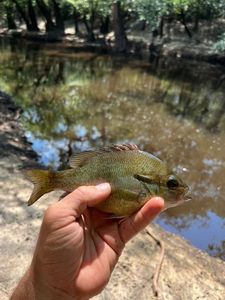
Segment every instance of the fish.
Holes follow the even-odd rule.
[[[105,182],[110,183],[112,191],[108,199],[96,206],[100,211],[117,216],[128,216],[140,209],[152,196],[159,196],[164,199],[166,208],[180,204],[189,199],[188,193],[189,189],[187,185],[175,174],[170,169],[166,163],[152,154],[141,150],[134,144],[114,144],[107,147],[100,148],[95,150],[89,150],[72,155],[69,160],[70,168],[62,171],[36,170],[26,170],[26,177],[34,184],[34,188],[27,205],[31,205],[38,200],[41,196],[54,190],[62,190],[67,192],[71,192],[80,186],[95,185]]]

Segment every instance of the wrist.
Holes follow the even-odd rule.
[[[45,282],[43,276],[42,278],[42,274],[37,270],[38,269],[31,266],[29,270],[30,275],[30,279],[32,283],[33,292],[35,300],[81,300],[83,299],[78,299],[75,295],[73,296],[68,294],[64,291],[61,290],[56,287],[51,286]]]
[[[35,298],[34,291],[33,287],[32,282],[30,279],[29,272],[29,270],[28,270],[19,282],[17,286],[12,294],[10,298],[10,300],[16,300],[21,299],[34,300]]]

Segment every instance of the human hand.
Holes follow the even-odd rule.
[[[33,260],[29,271],[32,278],[36,297],[35,299],[88,299],[99,293],[106,285],[122,251],[126,243],[136,234],[151,222],[163,208],[163,200],[157,197],[153,198],[149,201],[136,213],[124,219],[107,219],[105,214],[93,208],[97,203],[107,199],[111,191],[110,184],[102,184],[98,186],[86,186],[80,187],[55,204],[48,208],[45,214],[41,228]]]

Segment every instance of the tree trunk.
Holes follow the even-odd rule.
[[[36,0],[37,5],[41,13],[44,17],[46,21],[46,30],[47,32],[52,31],[56,30],[55,29],[55,25],[52,20],[51,13],[50,9],[49,8],[45,3],[43,0]]]
[[[183,9],[181,12],[181,22],[184,26],[186,32],[190,39],[191,37],[192,39],[192,35],[188,27],[187,26],[185,18],[185,15]]]
[[[84,23],[84,24],[86,28],[88,36],[87,35],[87,39],[90,43],[91,42],[95,41],[95,36],[93,31],[93,27],[91,24],[90,26],[87,20],[85,15],[83,19]]]
[[[109,24],[110,20],[108,15],[107,17],[103,18],[102,17],[100,28],[100,33],[104,34],[104,35],[108,33],[109,31]]]
[[[113,23],[115,39],[115,51],[118,52],[122,53],[123,52],[127,52],[127,39],[126,34],[124,28],[123,20],[122,18],[120,5],[120,1],[116,1],[118,2],[113,3]]]
[[[36,14],[32,3],[32,0],[28,0],[28,14],[30,19],[30,23],[33,31],[39,31],[39,30],[37,22]]]
[[[75,31],[75,35],[79,36],[80,35],[79,24],[79,14],[76,9],[75,6],[73,11],[74,21],[74,25]]]
[[[199,7],[198,7],[195,13],[194,25],[193,30],[195,32],[197,32],[199,28]]]
[[[61,13],[61,11],[60,6],[56,0],[52,0],[53,5],[54,9],[54,13],[56,22],[56,28],[60,33],[60,34],[64,35],[65,29],[63,17]]]
[[[146,20],[143,20],[141,23],[141,30],[144,31],[145,31],[146,27]]]
[[[91,13],[90,20],[90,24],[91,34],[91,38],[93,38],[92,42],[93,41],[95,41],[94,30],[95,15],[95,11],[93,8]]]
[[[32,30],[32,27],[28,18],[25,11],[24,10],[20,4],[17,0],[13,0],[13,3],[15,3],[17,11],[18,11],[22,19],[25,23],[28,31]]]
[[[160,21],[159,28],[159,32],[160,38],[162,38],[164,34],[164,23],[165,19],[164,21],[164,16],[162,16]]]
[[[7,19],[8,29],[15,29],[17,28],[13,17],[13,10],[12,5],[8,4],[10,5],[6,5],[5,7],[6,11],[6,15]]]

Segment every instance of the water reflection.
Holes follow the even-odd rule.
[[[159,218],[159,223],[166,228],[184,236],[197,246],[206,250],[210,253],[224,258],[224,247],[225,187],[224,183],[225,169],[225,112],[223,70],[217,66],[183,62],[175,63],[171,60],[158,60],[157,65],[133,59],[103,56],[93,53],[75,53],[74,51],[48,46],[40,48],[32,44],[19,48],[7,43],[2,46],[0,61],[0,88],[11,94],[23,110],[22,121],[26,129],[26,135],[38,155],[40,164],[55,168],[65,168],[70,155],[75,151],[118,142],[133,142],[167,161],[176,172],[180,173],[185,182],[190,184],[195,199],[182,206],[169,210]]]
[[[67,152],[69,147],[69,142],[67,139],[51,140],[36,138],[32,133],[28,131],[25,135],[28,141],[32,144],[32,148],[38,155],[38,162],[43,165],[46,166],[50,166],[54,169],[58,169],[61,166],[62,162],[62,153]]]
[[[82,151],[86,150],[91,148],[91,143],[97,140],[101,135],[97,128],[94,125],[89,136],[88,134],[89,139],[88,141],[86,137],[88,132],[84,126],[78,124],[73,127],[74,136],[76,136],[77,140],[72,143],[70,139],[66,138],[49,139],[37,138],[32,132],[28,131],[24,132],[27,139],[32,145],[32,149],[37,153],[38,157],[38,162],[43,165],[47,167],[51,167],[51,168],[56,170],[63,167],[67,162],[70,156],[73,152]],[[59,123],[55,131],[63,136],[66,132],[67,127],[63,123]]]
[[[175,217],[171,223],[169,218],[165,215],[161,215],[161,217],[158,221],[159,224],[167,230],[176,234],[182,235],[184,237],[197,247],[202,249],[206,249],[211,255],[220,257],[225,260],[225,240],[218,240],[217,236],[224,237],[224,230],[225,225],[224,220],[220,218],[215,214],[209,211],[206,216],[202,217],[198,216],[198,215],[194,218],[190,218],[190,216]],[[210,238],[210,243],[208,242]]]

